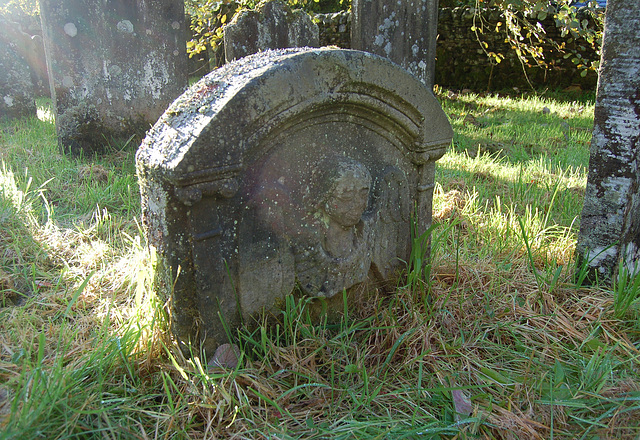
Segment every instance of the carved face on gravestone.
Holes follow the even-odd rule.
[[[322,203],[321,210],[326,229],[322,245],[324,250],[330,255],[337,258],[346,258],[357,246],[357,230],[367,206],[371,184],[371,175],[365,166],[358,162],[344,159],[338,163],[338,174],[328,190],[325,198]]]
[[[355,162],[343,164],[340,173],[329,193],[323,209],[331,221],[345,229],[356,225],[360,220],[366,208],[371,184],[371,176],[368,170],[361,164]]]
[[[319,162],[313,170],[311,197],[315,197],[318,202],[309,206],[314,221],[308,223],[317,231],[307,237],[315,237],[315,241],[309,242],[298,240],[291,243],[294,255],[296,279],[302,290],[309,295],[330,297],[341,291],[365,280],[372,262],[371,251],[375,236],[376,215],[372,212],[367,212],[367,208],[372,181],[371,173],[364,164],[348,157],[341,157],[330,153],[325,159]]]

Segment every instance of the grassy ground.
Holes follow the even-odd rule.
[[[585,183],[594,103],[587,100],[459,95],[439,89],[439,96],[456,132],[452,148],[438,163],[434,208],[433,255],[426,268],[409,270],[392,297],[374,291],[366,304],[350,304],[341,324],[321,326],[310,323],[304,303],[288,303],[278,326],[239,334],[242,356],[236,369],[209,368],[197,354],[186,359],[168,338],[165,302],[153,295],[151,273],[154,255],[147,250],[138,222],[140,205],[131,147],[96,158],[75,159],[59,155],[47,102],[40,103],[40,119],[0,124],[0,439],[44,438],[165,439],[197,438],[304,439],[466,438],[503,439],[640,438],[640,313],[637,302],[640,281],[620,280],[613,286],[582,287],[573,255]]]

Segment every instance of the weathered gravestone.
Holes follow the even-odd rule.
[[[225,57],[227,62],[269,49],[278,49],[300,47],[319,47],[319,31],[318,27],[307,13],[301,10],[291,10],[288,5],[281,0],[267,0],[260,3],[255,10],[246,10],[237,15],[231,23],[224,27],[224,39]]]
[[[23,26],[22,24],[5,18],[0,31],[3,35],[3,39],[10,41],[28,65],[30,71],[31,81],[37,96],[48,96],[50,92],[44,47],[42,36],[38,34],[31,34],[22,30]]]
[[[183,92],[187,84],[187,67],[184,5],[181,0],[161,0],[154,2],[132,1],[89,2],[82,0],[40,0],[40,8],[50,81],[56,108],[56,125],[59,143],[63,149],[76,153],[98,151],[111,142],[124,142],[133,135],[142,135],[158,118],[170,103]]]
[[[640,2],[634,1],[610,0],[607,5],[601,64],[599,75],[589,167],[589,173],[577,247],[578,253],[591,268],[597,270],[602,279],[615,275],[619,260],[623,261],[628,271],[635,274],[640,268],[640,53]]]
[[[9,24],[4,18],[0,16],[0,119],[10,119],[36,115],[36,107],[34,97],[34,89],[30,79],[30,71],[19,42],[14,39]]]
[[[181,341],[201,339],[208,353],[227,340],[221,318],[232,328],[263,310],[277,307],[296,286],[311,297],[331,297],[367,280],[382,282],[393,278],[396,270],[408,260],[410,249],[410,217],[415,203],[419,231],[430,226],[435,164],[452,140],[452,130],[446,116],[430,90],[403,69],[380,57],[360,51],[306,48],[264,52],[241,59],[207,75],[173,103],[145,138],[137,154],[145,226],[149,243],[158,249],[158,288],[163,295],[171,294],[174,332]]]
[[[416,76],[426,85],[431,88],[434,84],[438,10],[438,0],[416,0],[408,1],[386,0],[353,0],[352,10],[351,43],[352,48],[377,54],[388,58],[407,69]]]

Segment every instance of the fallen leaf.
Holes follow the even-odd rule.
[[[463,121],[463,125],[471,124],[477,127],[482,127],[483,125],[482,123],[478,122],[476,118],[471,114],[467,114],[464,119]]]
[[[228,368],[232,369],[236,367],[238,363],[240,355],[240,351],[239,347],[235,344],[231,344],[227,343],[222,345],[217,348],[212,359],[209,362],[209,366],[216,366],[224,368]]]
[[[465,394],[462,390],[452,390],[451,392],[452,394],[455,410],[458,415],[466,417],[470,415],[473,411],[473,407],[471,402],[469,398]]]

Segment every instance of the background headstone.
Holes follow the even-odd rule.
[[[142,0],[128,1],[91,2],[84,0],[40,0],[40,8],[50,81],[56,108],[56,127],[61,148],[76,153],[98,151],[111,142],[124,142],[133,135],[142,135],[154,123],[171,101],[181,94],[187,84],[187,65],[184,5],[182,0],[163,0],[148,2]]]
[[[237,15],[232,22],[224,28],[224,37],[225,57],[227,62],[269,49],[276,49],[300,47],[319,47],[319,32],[318,27],[307,13],[301,10],[292,10],[282,0],[267,0],[259,4],[255,10],[247,10]]]
[[[20,41],[15,39],[8,22],[0,16],[0,119],[10,119],[36,115],[36,107],[34,97],[34,88],[31,80],[29,67],[23,55],[24,51]]]
[[[424,232],[430,225],[436,160],[443,155],[453,136],[449,121],[431,92],[413,76],[386,59],[361,51],[305,48],[262,52],[228,64],[206,76],[175,101],[147,135],[137,154],[145,230],[150,244],[158,249],[157,286],[161,295],[172,295],[172,321],[176,335],[182,342],[202,340],[208,353],[228,340],[221,319],[232,329],[242,321],[247,322],[260,311],[277,308],[296,285],[309,297],[340,297],[341,292],[366,281],[384,283],[395,278],[395,272],[410,258],[410,214],[415,205],[418,229]]]
[[[30,71],[31,80],[34,87],[35,94],[38,96],[49,96],[50,91],[43,40],[41,34],[41,29],[35,28],[36,33],[29,33],[23,30],[25,28],[30,32],[35,31],[30,27],[26,26],[22,23],[6,18],[2,26],[2,30],[3,38],[9,39],[16,48],[20,55],[28,64]],[[39,29],[40,33],[37,33]]]
[[[590,268],[597,270],[603,279],[615,275],[620,259],[624,262],[627,270],[632,273],[638,272],[640,257],[640,29],[640,1],[610,0],[607,5],[595,111],[594,127],[589,165],[589,173],[577,247],[577,251]]]
[[[399,1],[395,0],[353,0],[352,7],[353,14],[351,30],[352,34],[351,48],[369,52],[386,57],[405,68],[416,76],[426,85],[431,88],[434,84],[438,10],[438,0]]]

